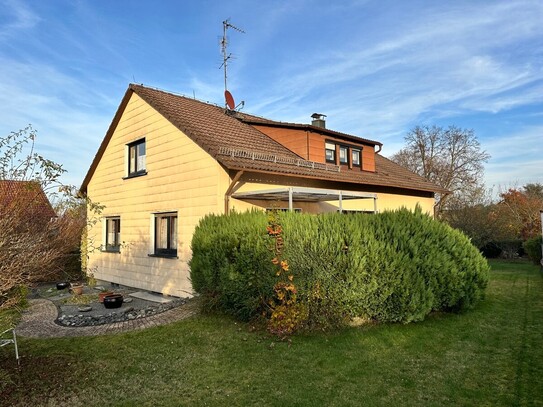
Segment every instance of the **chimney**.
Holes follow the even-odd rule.
[[[317,113],[313,113],[311,116],[313,120],[312,119],[311,125],[316,126],[314,127],[326,128],[326,126],[325,119],[326,115]]]

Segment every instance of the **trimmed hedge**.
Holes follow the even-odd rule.
[[[281,214],[284,242],[284,254],[295,277],[299,300],[306,304],[308,311],[307,323],[310,328],[342,324],[355,317],[385,321],[408,322],[422,320],[430,312],[436,310],[448,311],[469,308],[483,297],[488,280],[489,267],[486,261],[465,235],[425,215],[418,209],[414,212],[404,209],[375,215],[357,214],[353,215],[331,214],[316,215],[287,213]],[[208,216],[200,222],[192,241],[193,257],[190,263],[193,287],[215,306],[244,320],[257,316],[263,311],[267,299],[271,298],[275,278],[271,261],[270,238],[266,233],[267,217],[263,212],[252,212],[222,216]]]

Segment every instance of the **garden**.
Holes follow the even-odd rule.
[[[423,321],[409,324],[393,323],[373,323],[326,333],[309,333],[294,335],[290,342],[278,340],[250,323],[243,323],[222,314],[204,314],[172,324],[137,332],[106,336],[39,340],[20,338],[21,366],[17,366],[10,347],[0,349],[0,405],[53,405],[57,406],[142,405],[178,406],[183,405],[306,405],[357,406],[362,404],[375,406],[464,405],[541,405],[543,401],[543,349],[541,345],[543,337],[543,280],[540,268],[525,261],[492,260],[490,276],[485,299],[468,312],[455,313],[433,312]],[[12,311],[3,311],[2,322],[18,316]]]

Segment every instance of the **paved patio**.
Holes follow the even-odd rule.
[[[189,317],[198,313],[199,308],[197,299],[191,299],[185,304],[153,316],[115,323],[95,326],[75,327],[66,327],[58,325],[54,322],[58,315],[58,309],[52,301],[45,299],[31,299],[29,302],[29,308],[24,311],[22,315],[21,321],[16,328],[17,335],[32,338],[52,338],[86,336],[94,336],[139,330],[172,323]]]

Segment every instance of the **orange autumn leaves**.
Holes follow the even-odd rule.
[[[281,258],[283,252],[284,242],[282,235],[283,231],[279,220],[277,211],[272,211],[269,216],[267,230],[268,234],[273,240],[271,251],[275,254],[271,262],[277,267],[275,273],[278,278],[278,280],[274,286],[274,298],[270,299],[268,303],[271,311],[268,321],[268,330],[269,332],[282,338],[286,338],[301,327],[306,318],[306,314],[304,306],[297,302],[297,290],[294,282],[294,275],[289,269],[289,265],[287,260]]]

